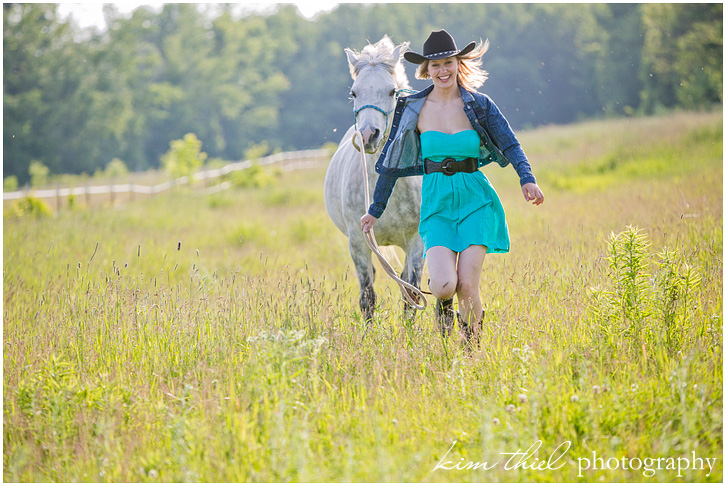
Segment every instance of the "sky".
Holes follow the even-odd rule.
[[[106,26],[102,11],[103,3],[95,2],[86,2],[84,3],[59,3],[59,10],[62,16],[72,15],[72,16],[81,28],[95,26],[104,29]],[[278,2],[281,3],[291,3],[297,5],[302,15],[308,18],[312,18],[318,12],[331,10],[339,3],[328,0],[320,0],[310,1],[299,0],[295,1]],[[140,3],[128,2],[121,3],[113,3],[121,14],[129,14],[139,6],[146,5],[159,10],[163,4],[162,2],[144,2]],[[277,2],[263,0],[255,3],[246,3],[243,5],[253,10],[255,9],[264,10]]]

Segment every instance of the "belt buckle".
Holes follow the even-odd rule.
[[[449,157],[450,158],[445,158],[442,162],[442,173],[448,176],[451,176],[457,172],[454,169],[451,165],[451,164],[456,162],[457,161],[453,158]]]

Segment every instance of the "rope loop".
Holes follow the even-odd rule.
[[[427,305],[427,301],[422,291],[416,287],[398,277],[392,266],[381,253],[372,228],[366,234],[364,231],[364,238],[368,246],[378,259],[383,269],[399,286],[404,300],[410,305],[417,310],[424,310]],[[358,150],[361,156],[364,186],[365,210],[367,211],[370,204],[369,184],[366,163],[365,152],[359,149],[355,142],[356,137],[360,137],[361,147],[363,139],[362,134],[356,129],[352,140],[353,144]],[[420,304],[421,300],[424,304]]]

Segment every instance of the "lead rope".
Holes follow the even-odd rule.
[[[417,310],[424,310],[427,304],[427,301],[422,291],[414,286],[398,277],[395,271],[391,265],[382,254],[378,245],[372,227],[368,232],[364,232],[364,237],[368,246],[377,257],[384,270],[399,286],[401,290],[403,298],[407,303]],[[352,143],[358,150],[361,155],[364,185],[365,207],[367,212],[370,204],[369,184],[366,163],[365,151],[361,149],[363,146],[363,142],[362,134],[356,130],[353,135]],[[360,147],[354,143],[356,136],[360,137]],[[423,305],[418,303],[423,300]]]

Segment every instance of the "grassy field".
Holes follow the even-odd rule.
[[[405,321],[398,290],[380,271],[376,287],[380,303],[375,322],[366,326],[357,307],[358,289],[345,241],[326,216],[322,194],[323,169],[282,174],[272,186],[210,195],[180,191],[115,207],[67,210],[45,217],[5,218],[3,241],[3,472],[5,481],[154,481],[365,482],[723,481],[723,167],[722,112],[594,122],[522,132],[520,136],[547,200],[540,208],[524,203],[513,169],[484,168],[505,206],[512,239],[511,253],[487,257],[481,279],[486,324],[479,349],[468,355],[457,338],[443,341],[436,329],[431,305],[412,322]]]

